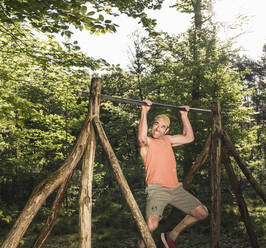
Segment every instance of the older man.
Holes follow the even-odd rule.
[[[201,220],[205,219],[208,215],[208,210],[200,201],[184,189],[182,185],[178,180],[176,169],[176,161],[172,147],[181,145],[192,142],[194,139],[193,131],[188,117],[189,107],[184,105],[185,111],[180,111],[182,123],[183,123],[183,134],[167,135],[169,130],[170,120],[166,115],[160,115],[156,116],[153,123],[150,138],[148,134],[147,114],[153,102],[146,100],[147,106],[142,106],[138,137],[140,148],[140,154],[144,163],[146,171],[146,190],[147,194],[146,211],[146,221],[149,229],[152,233],[157,228],[165,207],[169,204],[179,209],[187,214],[184,219],[169,232],[160,234],[162,241],[166,248],[175,248],[177,238],[181,232],[185,228]],[[137,245],[138,248],[145,248],[144,240],[140,240]]]

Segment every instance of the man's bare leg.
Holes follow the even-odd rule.
[[[175,241],[181,232],[186,228],[194,224],[199,221],[204,219],[208,216],[208,212],[207,208],[203,205],[201,205],[191,211],[188,215],[186,215],[184,219],[177,225],[174,228],[170,233],[170,238]]]
[[[148,217],[146,222],[149,230],[151,233],[157,228],[159,223],[160,217],[156,215],[153,215]],[[137,247],[140,248],[145,248],[145,244],[143,240],[142,239],[138,241]]]

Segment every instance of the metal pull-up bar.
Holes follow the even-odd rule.
[[[104,95],[101,94],[101,98],[104,100],[105,100],[122,103],[129,104],[142,105],[146,105],[147,107],[147,103],[144,101],[137,100],[133,99],[129,99],[117,97],[112,96]],[[153,107],[157,107],[169,109],[173,109],[177,110],[186,111],[185,108],[178,106],[164,104],[156,103],[153,102],[151,106]],[[206,113],[210,114],[213,112],[210,110],[195,108],[190,108],[190,112],[201,113]]]

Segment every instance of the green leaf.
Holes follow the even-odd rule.
[[[86,14],[89,16],[91,16],[95,14],[95,11],[91,11]]]
[[[101,13],[98,18],[100,21],[103,21],[104,19],[103,15]]]
[[[81,12],[84,16],[85,15],[87,11],[87,7],[86,6],[82,6],[81,8]]]

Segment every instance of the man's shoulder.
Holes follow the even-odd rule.
[[[164,136],[164,140],[165,140],[169,142],[171,141],[171,137],[173,136],[170,135],[166,135]]]
[[[164,137],[164,141],[171,146],[172,146],[172,141],[171,140],[173,136],[169,135],[165,135]]]
[[[139,142],[139,144],[140,148],[147,147],[150,145],[151,141],[150,137],[151,139],[151,137],[148,136],[144,138],[146,139],[141,141],[143,142]]]

